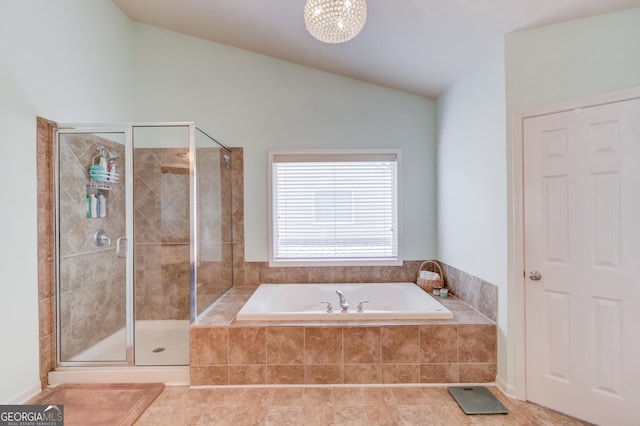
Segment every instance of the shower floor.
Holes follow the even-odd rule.
[[[176,366],[189,364],[189,320],[138,320],[135,326],[135,366]],[[89,361],[96,362],[126,361],[125,345],[126,339],[126,332],[123,328],[95,345],[70,359],[75,362]]]

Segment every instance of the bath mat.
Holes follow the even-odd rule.
[[[508,411],[504,405],[485,387],[448,387],[448,390],[453,397],[467,415],[479,414],[507,414]]]
[[[62,384],[54,388],[45,390],[42,394],[29,401],[29,404],[37,404],[64,405],[64,426],[117,425],[126,426],[133,425],[136,421],[162,391],[166,385],[159,383],[135,383],[133,384]]]

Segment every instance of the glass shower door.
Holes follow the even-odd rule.
[[[190,186],[191,168],[190,145],[193,125],[184,124],[135,124],[132,131],[133,161],[133,234],[135,285],[135,366],[189,365],[190,284],[191,268],[190,254],[191,233],[191,213]]]
[[[59,365],[77,365],[83,363],[120,364],[128,362],[126,321],[127,317],[126,203],[125,178],[124,174],[126,154],[127,129],[98,129],[91,131],[76,129],[59,129],[57,136],[56,189],[56,207],[57,305],[58,337],[57,346]]]

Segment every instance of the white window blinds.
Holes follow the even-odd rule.
[[[360,262],[381,261],[387,265],[399,261],[398,242],[398,153],[341,153],[337,152],[305,153],[270,153],[271,173],[271,260],[275,262]]]

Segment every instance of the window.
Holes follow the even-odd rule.
[[[270,203],[269,215],[270,265],[275,266],[346,265],[401,265],[399,213],[400,198],[399,183],[400,150],[368,150],[364,151],[274,151],[269,153]]]

